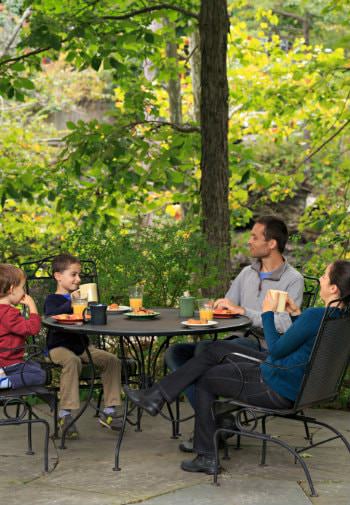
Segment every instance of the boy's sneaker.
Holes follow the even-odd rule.
[[[117,431],[121,430],[122,426],[122,419],[119,417],[117,417],[117,413],[115,412],[111,414],[106,414],[106,413],[102,411],[99,415],[99,421],[102,426],[112,430]]]
[[[79,439],[79,433],[76,427],[75,423],[73,423],[69,428],[67,432],[66,433],[66,439],[72,440],[76,440]],[[58,423],[61,433],[62,434],[67,425],[73,420],[73,418],[71,414],[69,414],[60,418],[59,417]]]

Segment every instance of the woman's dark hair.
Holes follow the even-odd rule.
[[[56,273],[57,272],[61,273],[70,267],[70,265],[75,264],[80,264],[80,259],[68,253],[62,253],[54,258],[52,262],[52,274]]]
[[[25,273],[21,269],[10,264],[0,264],[0,298],[5,297],[8,293],[11,287],[12,286],[16,287],[20,285],[21,281],[26,279]]]
[[[278,249],[278,251],[282,254],[285,248],[288,238],[288,230],[286,225],[284,221],[278,217],[271,215],[263,216],[254,221],[265,226],[264,235],[266,240],[276,240]]]
[[[330,284],[335,284],[338,288],[340,292],[340,296],[343,298],[350,298],[350,261],[342,260],[336,260],[331,266],[330,270],[329,275]]]

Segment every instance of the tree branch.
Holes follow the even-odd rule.
[[[99,19],[106,20],[119,20],[128,19],[137,15],[155,11],[166,10],[171,10],[176,11],[194,19],[199,20],[199,15],[195,13],[181,7],[170,4],[164,3],[160,4],[135,10],[124,14],[118,15],[103,16]]]
[[[0,58],[4,56],[10,49],[12,44],[16,38],[26,19],[30,16],[31,12],[31,8],[30,7],[25,10],[25,11],[22,16],[9,39],[5,45],[5,46],[3,50],[0,54]]]
[[[39,54],[46,51],[52,49],[50,48],[52,47],[48,46],[44,48],[40,48],[33,51],[28,52],[17,57],[9,58],[0,62],[0,66],[9,63],[20,61],[29,57],[33,55]]]
[[[200,127],[187,125],[182,125],[166,121],[154,120],[146,120],[144,121],[136,121],[131,123],[126,126],[130,127],[134,127],[138,125],[147,124],[155,124],[157,127],[168,126],[172,127],[175,130],[184,133],[200,133],[201,131]]]
[[[308,20],[307,18],[290,12],[284,11],[277,9],[272,9],[272,12],[280,16],[288,17],[296,20],[303,24],[303,23],[308,22]]]
[[[302,160],[296,167],[296,169],[297,169],[307,162],[315,155],[320,151],[330,142],[347,127],[350,123],[350,119],[349,119],[333,134],[327,139],[318,147]]]

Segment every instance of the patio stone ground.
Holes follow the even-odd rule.
[[[242,450],[231,449],[231,460],[221,462],[226,470],[220,477],[220,487],[213,486],[211,476],[183,472],[178,465],[186,456],[177,450],[179,440],[170,439],[170,425],[160,417],[143,416],[143,432],[136,433],[131,425],[127,429],[121,455],[121,472],[113,472],[115,434],[99,426],[92,410],[88,410],[78,424],[82,439],[78,441],[68,441],[66,450],[56,450],[50,443],[50,466],[54,466],[58,456],[58,461],[55,470],[46,475],[42,473],[42,430],[38,425],[34,429],[34,456],[25,455],[26,427],[0,427],[0,454],[1,458],[0,489],[2,501],[8,505],[23,503],[35,505],[77,505],[118,505],[136,503],[144,505],[186,504],[207,505],[291,505],[350,505],[350,455],[340,441],[333,441],[308,453],[307,460],[319,496],[311,499],[303,472],[286,451],[278,447],[268,446],[267,466],[259,467],[259,443],[249,439],[242,441]],[[303,427],[292,421],[273,419],[268,423],[273,434],[284,437],[297,446],[303,443]],[[350,413],[324,409],[316,411],[319,418],[337,427],[350,439]],[[183,425],[183,439],[188,436],[192,428],[191,421]],[[49,419],[48,411],[41,405],[40,412]],[[313,429],[317,438],[326,430]],[[189,408],[185,406],[183,412],[189,412]]]

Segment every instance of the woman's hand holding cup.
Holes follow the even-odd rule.
[[[286,302],[286,306],[285,310],[291,315],[294,316],[300,315],[301,311],[299,307],[296,304],[293,299],[288,296]]]
[[[262,311],[265,312],[271,311],[273,312],[277,312],[278,298],[272,295],[271,290],[268,290],[265,296],[262,306]]]

